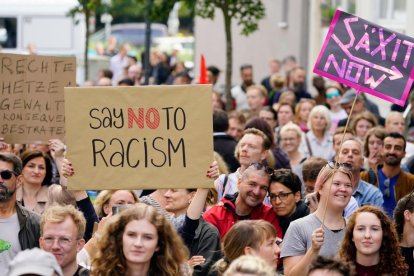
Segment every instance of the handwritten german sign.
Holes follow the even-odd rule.
[[[76,61],[75,57],[57,57],[30,55],[0,54],[0,137],[4,137],[8,143],[26,143],[42,141],[45,142],[51,138],[63,138],[65,134],[64,99],[63,88],[66,86],[76,86]]]
[[[69,179],[69,189],[144,189],[169,188],[213,187],[212,180],[206,178],[206,172],[213,159],[211,93],[211,85],[189,85],[183,86],[108,87],[102,88],[65,88],[65,98],[67,157],[73,164],[76,174]]]
[[[412,52],[414,45],[414,39],[402,34],[387,29],[350,14],[337,10],[335,14],[325,41],[314,68],[314,72],[326,77],[345,84],[358,90],[363,91],[396,104],[403,106],[407,98],[413,81],[414,75],[413,69],[414,59]]]

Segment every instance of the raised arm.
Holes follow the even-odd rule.
[[[310,265],[315,259],[319,254],[320,248],[322,247],[324,240],[324,232],[323,228],[316,228],[312,234],[312,243],[311,247],[307,250],[306,254],[301,256],[291,256],[283,258],[284,272],[286,276],[299,276],[307,274],[308,269]]]

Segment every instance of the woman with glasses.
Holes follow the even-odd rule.
[[[360,208],[353,214],[348,223],[346,232],[340,248],[339,255],[342,261],[352,264],[355,268],[356,276],[371,276],[382,275],[407,276],[407,267],[398,247],[397,233],[390,218],[382,211],[376,207],[367,205]]]
[[[396,207],[394,211],[394,217],[396,229],[398,235],[400,248],[401,252],[405,259],[405,261],[409,267],[408,275],[414,275],[414,191],[399,200]]]
[[[289,123],[282,127],[280,132],[281,144],[281,149],[287,154],[289,162],[293,172],[298,173],[296,174],[301,175],[302,164],[306,159],[304,155],[299,151],[299,149],[302,139],[303,133],[297,125],[293,123]]]
[[[28,209],[38,214],[42,214],[48,201],[48,188],[51,183],[52,175],[52,166],[51,161],[48,155],[38,150],[28,150],[23,153],[21,157],[23,165],[22,176],[22,185],[16,190],[16,200]]]
[[[324,166],[319,173],[315,185],[315,190],[319,199],[319,203],[315,212],[304,217],[291,222],[284,238],[284,244],[281,255],[283,262],[285,275],[293,276],[298,275],[306,275],[308,267],[315,258],[319,255],[330,257],[336,255],[338,249],[338,245],[342,239],[345,233],[346,222],[343,216],[344,210],[351,198],[353,190],[353,176],[351,170],[342,164],[331,162]]]
[[[280,250],[279,246],[282,240],[276,237],[276,230],[272,224],[263,220],[244,220],[236,223],[226,234],[223,239],[223,243],[222,248],[224,257],[215,264],[209,274],[210,275],[222,275],[228,268],[231,263],[239,257],[243,255],[253,255],[258,256],[265,260],[267,264],[271,266],[274,271],[276,271]]]
[[[270,179],[269,193],[269,197],[273,210],[278,216],[280,225],[284,234],[285,234],[291,222],[302,217],[309,215],[309,209],[307,205],[305,205],[301,199],[301,187],[302,185],[299,177],[290,170],[286,169],[278,169],[280,170],[275,170]]]
[[[139,275],[159,275],[172,276],[191,275],[186,264],[188,257],[188,253],[181,239],[171,225],[164,216],[158,213],[155,208],[141,203],[137,204],[124,210],[110,220],[98,245],[98,253],[92,264],[91,275],[132,275],[139,272]]]

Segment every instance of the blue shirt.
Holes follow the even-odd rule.
[[[396,197],[395,188],[399,174],[389,179],[390,184],[389,185],[389,196],[388,196],[384,193],[387,188],[384,184],[384,180],[388,179],[384,174],[382,170],[382,168],[378,169],[379,184],[379,188],[381,191],[383,195],[384,202],[383,207],[385,212],[392,218],[393,218],[393,212],[396,206],[397,202]]]
[[[378,206],[379,207],[383,207],[384,200],[381,192],[378,188],[371,184],[360,179],[358,183],[357,189],[353,192],[353,195],[357,201],[359,206],[370,205]]]

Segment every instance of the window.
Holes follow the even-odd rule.
[[[8,17],[0,17],[0,46],[3,48],[16,48],[17,44],[17,20],[16,18]]]

